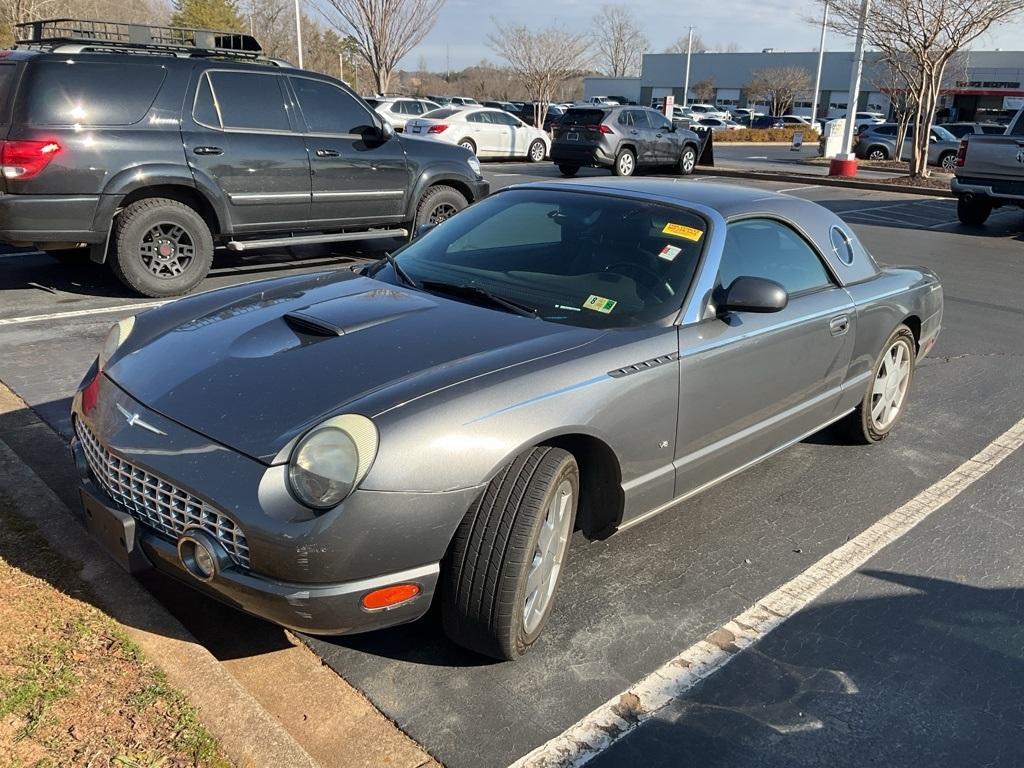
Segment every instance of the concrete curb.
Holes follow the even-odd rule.
[[[200,713],[201,721],[219,741],[224,752],[236,765],[254,768],[320,768],[318,764],[204,647],[198,644],[185,628],[148,594],[144,588],[95,547],[82,525],[72,524],[73,514],[49,487],[0,438],[0,488],[11,497],[17,513],[33,523],[51,547],[66,558],[82,563],[81,576],[91,587],[96,605],[117,621],[142,648],[148,659],[162,668],[171,684],[183,691]],[[29,407],[0,383],[0,415]]]
[[[698,166],[694,172],[698,174],[735,178],[793,183],[802,183],[820,186],[829,186],[870,191],[880,191],[945,198],[954,198],[952,191],[920,187],[910,187],[860,181],[842,180],[831,177],[807,174],[766,172]]]

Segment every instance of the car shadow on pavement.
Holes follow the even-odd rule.
[[[644,765],[650,768],[678,766],[682,754],[688,764],[704,766],[856,766],[871,765],[1020,766],[1024,719],[1024,588],[985,589],[942,579],[867,569],[857,572],[845,593],[853,598],[818,603],[801,612],[589,764],[596,766]]]
[[[959,234],[990,238],[1018,237],[1024,229],[1024,219],[1018,209],[1006,208],[995,211],[983,226],[970,226],[960,223],[957,218],[956,201],[950,198],[871,199],[843,197],[814,197],[813,202],[820,204],[831,210],[850,224],[929,231],[944,234]]]

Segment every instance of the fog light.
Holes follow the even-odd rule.
[[[390,586],[372,591],[363,596],[361,603],[365,610],[378,610],[392,608],[417,596],[421,590],[419,585],[409,583]]]
[[[178,541],[178,553],[182,564],[191,575],[202,581],[211,581],[217,574],[228,562],[227,556],[222,547],[205,532],[197,529],[188,529]]]

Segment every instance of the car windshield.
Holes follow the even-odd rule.
[[[941,140],[946,141],[956,141],[956,137],[946,129],[937,125],[932,128],[934,134]]]
[[[427,290],[453,296],[455,292],[438,289],[438,283],[459,289],[459,299],[471,295],[467,289],[487,293],[526,308],[545,321],[595,328],[642,326],[670,317],[680,309],[697,267],[706,238],[707,222],[695,212],[677,207],[593,193],[526,189],[501,192],[475,205],[406,246],[394,256],[400,271]],[[401,278],[386,262],[379,271],[391,281],[400,282]]]

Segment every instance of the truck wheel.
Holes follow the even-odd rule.
[[[566,164],[558,164],[558,168],[562,176],[568,177],[572,177],[576,175],[579,170],[579,166]]]
[[[614,175],[626,177],[632,176],[636,169],[636,157],[633,151],[627,148],[623,148],[617,154],[613,168]]]
[[[960,222],[969,226],[981,226],[986,222],[993,209],[992,204],[983,198],[973,197],[960,197],[957,203],[957,212]]]
[[[176,200],[160,198],[150,198],[131,203],[120,215],[115,223],[111,267],[116,277],[132,290],[149,297],[165,297],[185,294],[201,282],[208,273],[213,261],[214,247],[211,232],[205,221],[194,209]]]
[[[429,188],[418,205],[413,231],[419,227],[426,224],[436,225],[441,223],[467,207],[467,201],[459,191],[446,185],[438,185]]]
[[[542,446],[526,451],[504,468],[493,480],[460,525],[443,564],[441,596],[442,621],[447,635],[455,642],[480,653],[502,659],[513,659],[524,654],[540,635],[548,619],[573,528],[579,495],[579,471],[572,454],[557,448]]]
[[[680,175],[689,175],[693,173],[697,158],[696,148],[689,146],[685,146],[681,154],[678,168]]]

